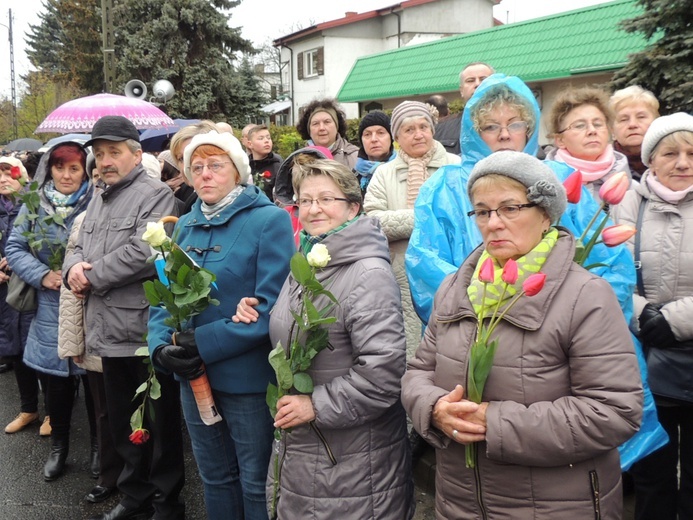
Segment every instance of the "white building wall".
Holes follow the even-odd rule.
[[[435,40],[447,36],[493,27],[493,0],[440,0],[436,3],[413,7],[391,14],[329,29],[319,35],[290,43],[294,53],[282,48],[282,60],[292,64],[284,69],[284,82],[293,94],[292,122],[297,121],[299,108],[307,104],[315,98],[336,96],[357,58],[417,43]],[[297,80],[297,57],[301,53],[324,45],[324,75]],[[348,118],[360,117],[358,103],[347,103],[342,106]]]

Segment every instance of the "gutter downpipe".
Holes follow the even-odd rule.
[[[394,7],[390,9],[390,14],[391,14],[397,17],[397,42],[398,44],[397,49],[401,48],[401,18],[399,14],[394,11]]]
[[[294,69],[293,54],[293,49],[283,43],[282,46],[290,51],[290,58],[289,62],[290,66],[290,74],[289,78],[290,84],[290,99],[291,103],[290,118],[290,126],[294,126],[294,78],[293,73]]]

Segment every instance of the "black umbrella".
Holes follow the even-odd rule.
[[[41,140],[30,138],[21,138],[12,141],[7,144],[4,148],[5,150],[14,151],[36,151],[44,145]]]

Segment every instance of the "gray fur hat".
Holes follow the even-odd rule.
[[[557,222],[567,207],[567,201],[566,192],[561,182],[550,167],[536,158],[523,152],[507,151],[501,151],[492,154],[478,162],[473,168],[467,184],[467,188],[470,200],[472,200],[472,187],[477,180],[486,175],[493,174],[502,175],[514,179],[527,187],[527,197],[529,202],[535,203],[546,210],[552,222]]]
[[[693,132],[693,115],[683,112],[679,112],[669,115],[659,117],[652,122],[643,139],[641,150],[641,158],[643,163],[649,167],[652,154],[659,143],[662,139],[671,134],[680,131],[686,131]]]

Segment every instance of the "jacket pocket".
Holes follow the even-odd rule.
[[[599,481],[597,471],[592,469],[589,473],[591,491],[594,510],[595,516],[594,515],[595,520],[601,520],[600,497]]]
[[[111,290],[104,296],[103,301],[106,313],[103,324],[104,330],[104,336],[108,342],[132,344],[139,344],[144,343],[144,339],[147,329],[149,303],[144,295],[143,291],[133,290],[132,286],[127,286],[126,290]]]
[[[104,249],[107,243],[109,248],[116,248],[130,241],[137,231],[136,226],[137,219],[132,215],[124,217],[110,219],[108,223],[107,238],[104,244]]]

